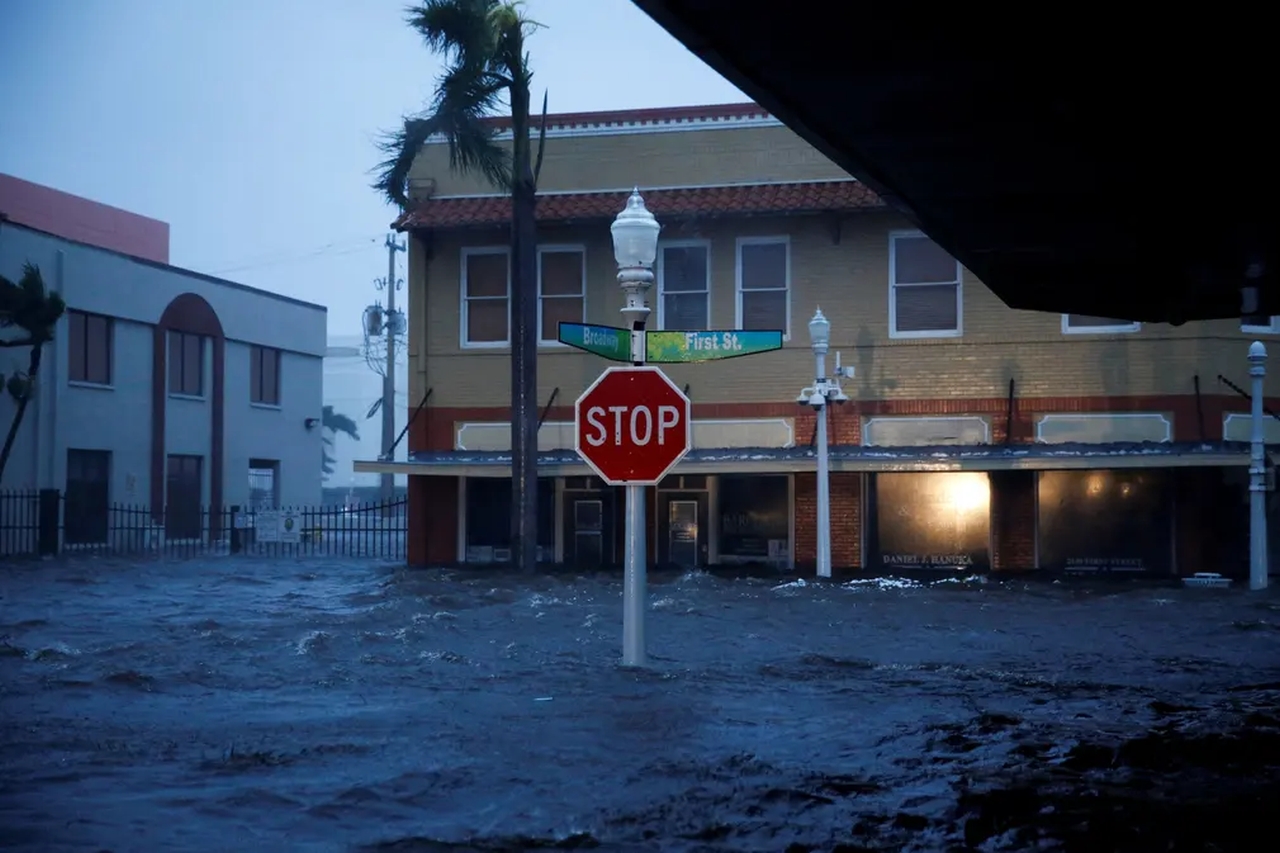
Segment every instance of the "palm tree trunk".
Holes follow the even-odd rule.
[[[34,393],[34,384],[42,358],[43,342],[32,345],[27,374],[27,393],[18,400],[16,410],[2,449],[0,449],[0,482],[3,482],[3,475],[14,446],[19,429],[24,417],[27,406]]]
[[[517,571],[531,573],[537,568],[538,494],[537,457],[538,406],[537,389],[538,301],[535,204],[536,192],[530,158],[529,119],[530,102],[527,86],[518,83],[510,88],[513,137],[512,201],[513,205],[512,244],[513,282],[510,315],[512,346],[511,398],[512,474],[512,555]]]

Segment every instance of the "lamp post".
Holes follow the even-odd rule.
[[[827,416],[828,403],[845,403],[848,399],[841,389],[838,378],[827,378],[825,361],[830,341],[830,323],[819,307],[808,325],[811,345],[815,358],[815,381],[813,386],[803,388],[797,402],[814,408],[817,421],[817,517],[816,576],[824,578],[832,577]],[[841,368],[839,352],[836,354],[836,377],[853,378],[854,367]]]
[[[1263,426],[1264,404],[1264,387],[1266,348],[1261,342],[1255,341],[1249,347],[1248,356],[1251,385],[1251,452],[1249,473],[1250,505],[1250,590],[1264,590],[1268,583],[1268,537],[1266,511],[1266,474],[1265,441]]]
[[[653,266],[656,256],[660,227],[652,213],[647,210],[637,187],[611,225],[612,240],[618,271],[617,278],[625,299],[621,314],[630,333],[630,362],[636,366],[644,365],[646,357],[645,325],[650,311],[646,301],[646,293],[654,281]],[[623,656],[623,666],[642,666],[645,662],[646,563],[646,506],[643,486],[627,485],[625,489]]]

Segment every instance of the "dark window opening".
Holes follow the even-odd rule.
[[[167,460],[165,530],[167,539],[189,540],[202,538],[202,456],[170,455]]]
[[[251,402],[268,405],[280,405],[280,374],[281,352],[276,349],[257,346],[251,346],[250,367]]]
[[[110,463],[110,451],[68,449],[67,454],[66,487],[64,511],[64,541],[70,545],[106,544],[108,537]]]
[[[204,336],[181,332],[170,332],[168,357],[169,393],[193,396],[203,396],[204,361]]]
[[[719,479],[719,551],[722,558],[767,562],[785,562],[790,555],[790,488],[787,476],[757,476],[725,475]]]
[[[68,376],[71,381],[110,386],[112,379],[112,359],[113,319],[108,317],[76,311],[68,311],[68,355],[69,361]]]
[[[508,562],[511,558],[511,525],[512,483],[510,479],[490,478],[468,478],[466,482],[466,541],[468,562]],[[538,549],[542,560],[549,562],[553,559],[555,538],[554,479],[541,477],[538,481]]]

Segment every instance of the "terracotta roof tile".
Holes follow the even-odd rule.
[[[738,216],[852,211],[884,208],[884,202],[864,185],[854,180],[796,183],[744,185],[642,191],[646,204],[658,219],[698,216]],[[508,196],[431,198],[395,221],[392,227],[400,231],[428,229],[503,225],[511,220],[511,202]],[[546,194],[537,197],[536,220],[545,223],[612,219],[624,206],[628,193],[624,191]]]

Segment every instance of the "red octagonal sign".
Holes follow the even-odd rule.
[[[656,485],[692,447],[691,400],[657,367],[614,367],[606,369],[575,403],[575,449],[584,461],[609,485]]]

